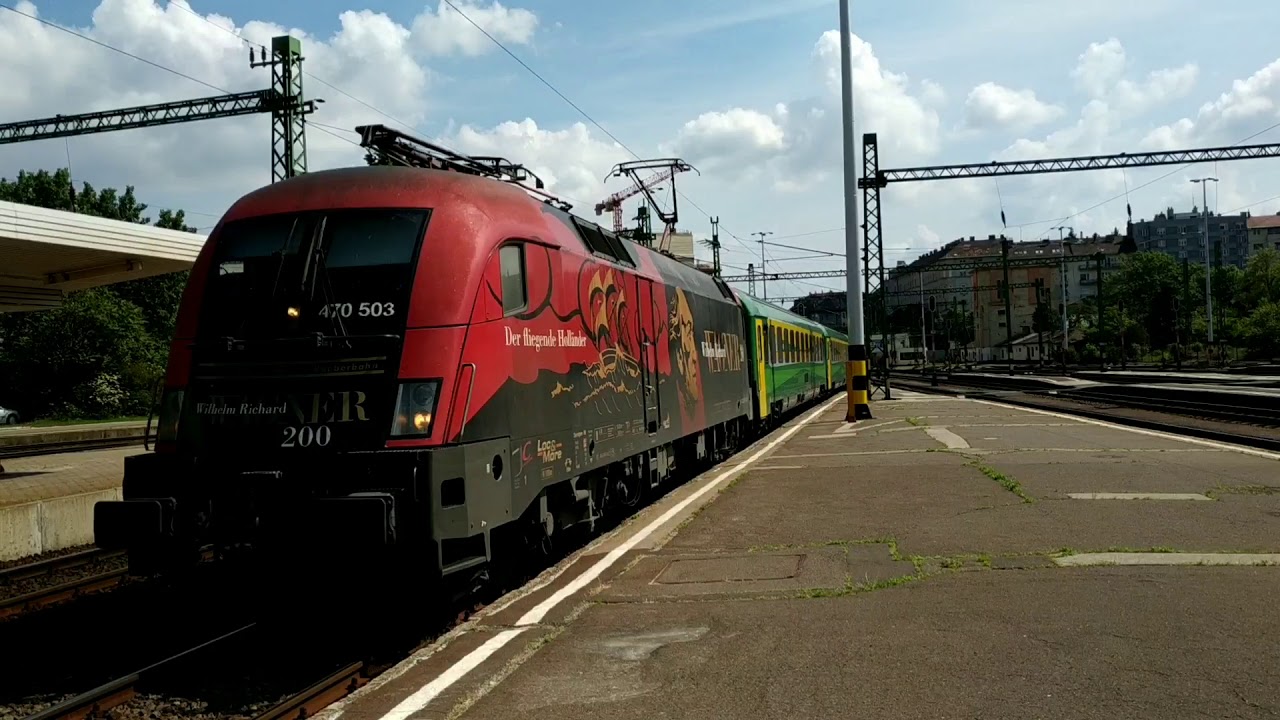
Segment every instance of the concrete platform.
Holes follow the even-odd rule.
[[[112,440],[135,440],[141,443],[146,431],[147,421],[122,421],[41,427],[33,427],[28,425],[0,426],[0,450],[35,450],[44,445],[55,445],[78,442]],[[55,447],[54,450],[65,449]]]
[[[1280,628],[1273,619],[1280,575],[1280,455],[974,400],[906,392],[872,406],[876,419],[846,426],[842,399],[798,421],[674,493],[609,535],[321,715],[331,720],[496,719],[543,711],[559,718],[1038,717],[1069,718],[1274,717],[1280,711]]]
[[[93,543],[93,504],[100,500],[119,499],[124,458],[145,451],[139,446],[5,459],[5,473],[0,474],[0,561],[17,559],[46,552]]]

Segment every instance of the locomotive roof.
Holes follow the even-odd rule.
[[[585,251],[599,258],[617,262],[642,274],[646,271],[634,262],[640,253],[647,253],[653,265],[667,281],[709,297],[719,296],[732,301],[730,288],[709,275],[675,259],[623,237],[589,219],[540,200],[524,191],[521,186],[484,176],[454,171],[403,166],[356,166],[308,173],[260,188],[242,197],[226,212],[226,221],[252,216],[321,208],[366,207],[437,207],[444,201],[470,205],[490,216],[500,215],[531,223],[546,223],[549,218],[557,218],[569,234],[576,236]],[[593,227],[618,243],[617,252],[601,252],[599,238],[590,243],[577,223]]]
[[[422,207],[421,194],[428,193],[437,198],[441,195],[455,195],[477,204],[487,203],[538,202],[517,186],[479,176],[447,171],[398,166],[356,166],[312,172],[259,188],[238,199],[227,212],[225,219],[232,220],[240,217],[318,207]]]

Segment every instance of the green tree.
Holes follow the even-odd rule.
[[[147,334],[141,309],[110,292],[87,291],[70,294],[60,308],[22,315],[20,331],[5,339],[6,395],[30,414],[69,417],[104,417],[145,412],[148,400],[147,389],[153,385],[163,367],[163,358],[157,356],[156,345]]]
[[[95,417],[146,412],[152,389],[163,371],[178,306],[188,273],[178,272],[69,293],[61,308],[47,311],[0,315],[0,396],[23,409],[25,417],[44,415]],[[146,205],[138,201],[131,185],[122,193],[111,187],[98,190],[86,183],[76,192],[67,169],[20,172],[15,180],[0,179],[0,199],[41,207],[66,210],[133,223],[150,224]],[[182,211],[161,210],[155,225],[194,233]]]
[[[1243,284],[1243,295],[1250,311],[1266,303],[1280,302],[1280,253],[1268,247],[1251,256],[1244,271]]]
[[[1133,324],[1145,328],[1148,342],[1154,347],[1164,347],[1174,342],[1176,337],[1176,322],[1174,298],[1179,298],[1184,293],[1182,271],[1177,260],[1167,254],[1155,252],[1141,252],[1124,255],[1119,269],[1108,276],[1104,285],[1104,306],[1117,307],[1123,303],[1126,316],[1132,321],[1123,323],[1127,336]],[[1117,334],[1122,326],[1107,323]]]
[[[1242,324],[1242,334],[1250,349],[1260,355],[1269,359],[1280,354],[1280,302],[1266,302],[1257,307]]]

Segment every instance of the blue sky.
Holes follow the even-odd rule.
[[[1012,0],[905,0],[893,3],[853,2],[857,130],[880,132],[884,167],[1230,144],[1280,121],[1280,54],[1274,43],[1274,2],[1243,0],[1212,6],[1186,0],[1019,2]],[[789,236],[841,227],[838,88],[830,84],[838,19],[836,0],[593,3],[564,0],[510,0],[501,12],[485,1],[455,2],[640,156],[679,154],[699,167],[702,176],[681,176],[680,187],[697,205],[721,218],[732,263],[752,260],[744,241],[757,229]],[[460,20],[437,2],[191,1],[195,14],[229,17],[238,32],[258,39],[291,27],[304,31],[308,70],[428,134],[474,152],[498,152],[533,166],[581,203],[593,203],[616,187],[599,180],[626,153],[507,55],[479,36],[456,41]],[[77,175],[98,185],[132,185],[154,207],[184,207],[210,215],[193,218],[206,227],[236,197],[267,181],[268,120],[258,117],[78,138],[70,143]],[[891,187],[885,199],[885,242],[890,259],[905,259],[957,236],[999,233],[1002,204],[1011,225],[1061,218],[1089,232],[1124,224],[1124,199],[1073,215],[1173,169],[1002,179],[998,196],[992,180]],[[0,121],[213,94],[207,89],[0,10],[0,38],[20,58],[0,70]],[[265,86],[265,72],[249,70],[234,36],[163,0],[45,0],[32,5],[40,16],[229,89]],[[1280,194],[1280,161],[1263,160],[1218,167],[1223,211]],[[1129,194],[1136,218],[1191,199],[1187,178],[1206,169],[1194,168]],[[312,120],[342,128],[370,122],[393,122],[308,79],[308,93],[328,100]],[[62,140],[0,147],[0,175],[66,163]],[[311,128],[312,168],[359,163],[359,154],[349,143]],[[784,242],[840,250],[842,233],[827,231]],[[704,215],[682,203],[681,226],[706,235],[710,226]],[[785,261],[787,250],[769,251],[790,270],[820,267],[816,260]],[[1005,231],[1029,239],[1060,223],[1041,223]],[[839,282],[783,283],[790,296]],[[1280,202],[1255,204],[1253,212],[1277,212]],[[1250,142],[1280,142],[1280,128]]]

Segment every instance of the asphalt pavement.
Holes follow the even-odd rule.
[[[524,597],[500,604],[325,715],[353,720],[457,717],[484,720],[539,714],[569,718],[1095,718],[1274,717],[1280,714],[1280,631],[1274,619],[1280,573],[1280,455],[973,400],[906,393],[872,405],[875,418],[849,426],[839,401],[765,451],[745,454],[682,489],[548,577]]]

